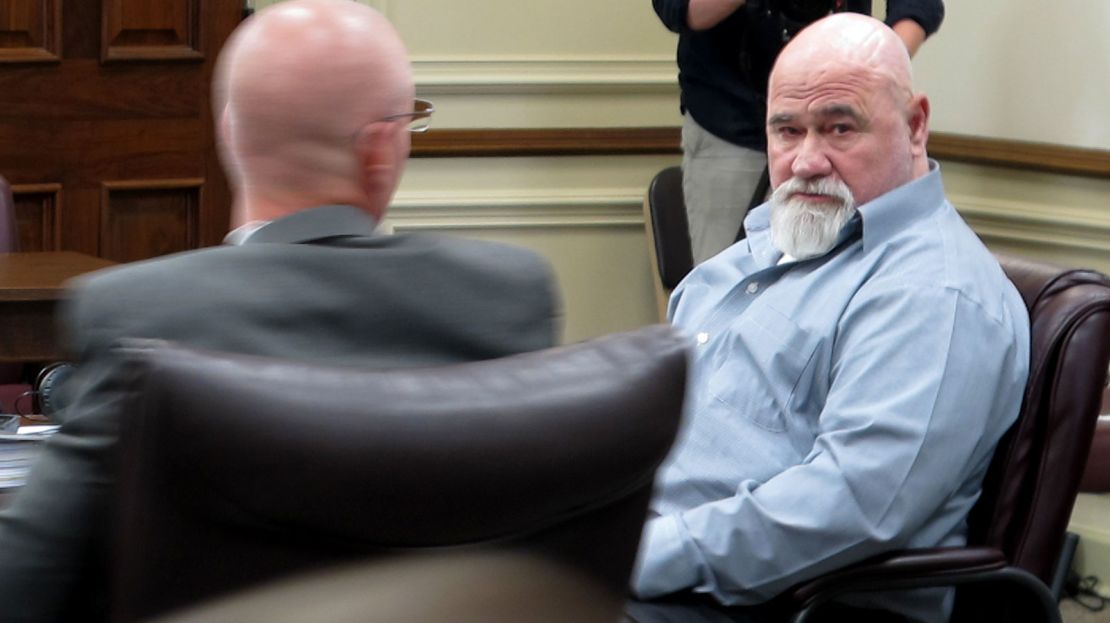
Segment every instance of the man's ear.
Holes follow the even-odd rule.
[[[930,104],[925,94],[916,94],[911,101],[909,112],[909,126],[912,151],[914,155],[924,155],[928,138],[928,122],[930,111]]]
[[[354,149],[359,169],[360,185],[371,204],[385,206],[394,189],[400,164],[395,146],[396,140],[395,133],[402,129],[401,124],[385,122],[374,122],[364,126],[357,134],[354,144]]]

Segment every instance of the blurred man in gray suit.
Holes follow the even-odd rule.
[[[109,554],[108,519],[112,490],[112,455],[123,394],[112,372],[119,367],[110,347],[124,337],[162,338],[203,348],[363,367],[424,366],[498,357],[551,346],[555,343],[557,307],[550,268],[534,253],[512,247],[425,235],[379,235],[376,229],[396,189],[410,149],[410,129],[426,122],[430,112],[415,96],[407,54],[397,32],[378,12],[350,0],[291,0],[258,12],[236,31],[221,54],[213,90],[223,157],[234,191],[233,230],[223,246],[132,264],[94,275],[75,284],[61,316],[70,348],[80,367],[68,386],[72,395],[63,426],[47,444],[24,489],[0,516],[0,621],[95,621],[105,619]]]

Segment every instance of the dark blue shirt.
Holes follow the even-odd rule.
[[[783,44],[782,23],[763,8],[767,3],[752,0],[714,27],[703,31],[693,31],[686,23],[689,0],[653,0],[654,9],[668,29],[679,34],[678,51],[679,81],[682,93],[681,110],[690,114],[699,125],[718,137],[740,146],[762,151],[766,148],[765,128],[767,79],[772,65]],[[930,35],[938,29],[944,17],[944,0],[888,0],[886,22],[892,25],[904,19],[913,19]],[[867,0],[847,0],[845,9],[869,14]]]

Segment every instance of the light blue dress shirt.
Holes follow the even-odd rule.
[[[677,287],[670,301],[671,320],[689,335],[694,351],[683,430],[659,477],[653,510],[660,515],[647,523],[632,590],[643,599],[686,589],[710,594],[726,606],[765,602],[793,584],[895,548],[961,545],[966,539],[966,515],[975,502],[994,447],[1018,414],[1028,370],[1029,340],[1027,308],[999,265],[945,198],[938,165],[932,161],[929,173],[864,205],[842,231],[838,245],[823,257],[779,263],[782,255],[770,242],[768,204],[753,210],[745,222],[749,237],[699,266]],[[867,597],[852,603],[896,610],[926,621],[946,618],[945,591]]]

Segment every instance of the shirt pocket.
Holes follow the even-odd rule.
[[[728,335],[719,348],[718,364],[709,376],[708,387],[714,402],[727,408],[730,413],[747,420],[762,429],[775,432],[787,431],[796,391],[815,351],[817,340],[781,313],[768,307],[752,307],[729,328]]]

